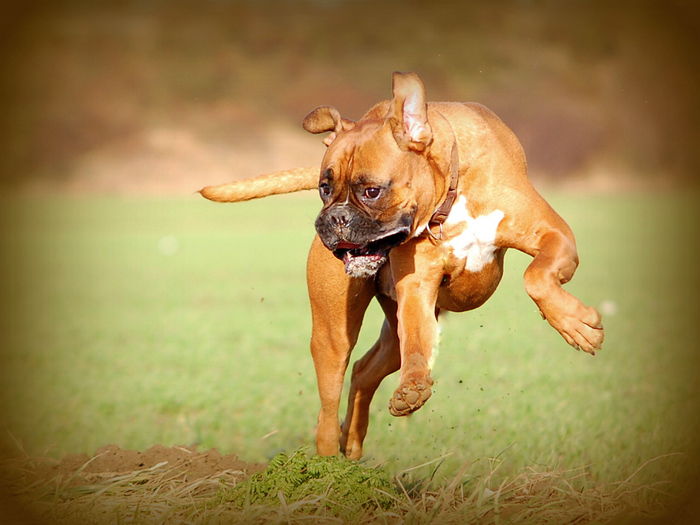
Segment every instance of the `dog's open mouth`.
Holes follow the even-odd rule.
[[[333,252],[336,257],[344,262],[345,266],[345,270],[348,275],[355,277],[369,277],[375,274],[386,261],[390,250],[394,247],[404,242],[408,236],[408,229],[401,228],[365,244],[356,244],[348,242],[341,242],[337,244]]]

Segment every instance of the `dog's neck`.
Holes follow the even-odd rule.
[[[457,190],[459,179],[459,152],[456,140],[451,149],[451,157],[449,169],[450,173],[450,179],[447,194],[443,202],[435,211],[431,217],[428,224],[428,230],[430,233],[432,226],[441,226],[448,216],[457,197]]]

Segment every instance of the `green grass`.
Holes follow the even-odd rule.
[[[1,227],[3,317],[0,329],[2,432],[14,435],[30,454],[90,452],[112,442],[126,448],[145,449],[154,444],[192,444],[234,452],[247,461],[266,461],[276,453],[311,444],[319,404],[309,349],[310,319],[305,284],[305,259],[319,205],[314,196],[277,197],[250,203],[219,206],[192,195],[189,199],[49,198],[4,199]],[[696,319],[697,259],[691,240],[698,236],[694,194],[592,196],[558,194],[546,195],[576,231],[582,263],[568,289],[591,305],[613,301],[618,312],[605,318],[607,340],[596,358],[572,350],[540,317],[521,284],[528,257],[511,251],[506,258],[506,276],[492,300],[475,312],[449,315],[443,323],[441,350],[433,372],[436,383],[430,403],[410,418],[394,419],[385,407],[397,380],[390,376],[377,393],[365,448],[368,464],[383,463],[392,474],[446,456],[434,479],[451,479],[465,462],[501,455],[500,475],[513,475],[526,466],[586,467],[593,479],[604,482],[623,480],[650,458],[680,452],[648,464],[634,479],[642,484],[671,479],[680,487],[697,468],[698,328]],[[375,340],[381,320],[378,308],[371,307],[355,356],[359,357]],[[437,462],[410,472],[417,477],[430,476]],[[175,237],[178,249],[171,255],[162,253],[172,242]]]

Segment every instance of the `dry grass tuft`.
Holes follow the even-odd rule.
[[[527,468],[516,476],[499,479],[495,476],[501,461],[494,459],[480,460],[486,468],[483,475],[475,476],[463,481],[467,471],[474,465],[465,465],[461,474],[448,485],[433,491],[427,489],[409,500],[407,491],[405,507],[407,522],[423,523],[456,524],[474,523],[483,524],[519,523],[524,524],[563,524],[608,523],[630,515],[652,517],[663,512],[663,507],[656,498],[649,498],[650,493],[659,493],[657,486],[633,484],[633,479],[637,472],[623,482],[611,484],[595,484],[590,480],[585,467],[571,470],[563,470],[551,467]]]
[[[41,476],[57,464],[56,460],[24,456],[3,461],[3,472],[7,489],[28,509],[43,522],[58,524],[130,523],[135,524],[240,523],[278,524],[326,523],[330,524],[351,523],[489,525],[509,524],[570,524],[609,523],[626,516],[653,517],[663,513],[661,483],[640,486],[634,483],[635,476],[650,463],[665,456],[649,460],[624,481],[610,484],[594,484],[584,469],[562,470],[555,467],[527,468],[514,477],[497,477],[500,459],[484,459],[465,465],[456,478],[433,487],[436,468],[428,478],[412,478],[414,472],[405,471],[394,478],[395,488],[381,492],[389,504],[354,509],[329,499],[335,487],[347,483],[345,466],[340,469],[338,479],[330,479],[325,489],[298,498],[288,497],[280,490],[272,502],[268,497],[263,504],[237,502],[225,496],[245,486],[246,472],[239,470],[226,470],[197,477],[188,477],[181,463],[164,461],[150,467],[126,473],[88,472],[90,464],[100,458],[99,454],[70,472],[62,472],[52,477]],[[262,481],[269,470],[255,474],[255,479]]]
[[[64,524],[97,523],[183,523],[206,515],[208,502],[213,499],[222,485],[233,486],[246,476],[246,472],[231,470],[218,472],[192,480],[182,476],[180,465],[171,465],[166,460],[152,467],[127,473],[86,473],[85,469],[94,458],[70,475],[60,474],[50,479],[39,479],[25,486],[15,483],[10,485],[13,493],[36,515],[51,523]],[[31,474],[47,460],[33,460],[28,458],[23,464],[15,460],[14,465],[6,466],[11,476],[13,469],[17,480],[23,474]]]

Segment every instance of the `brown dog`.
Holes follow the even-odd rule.
[[[416,74],[394,73],[392,99],[372,107],[358,123],[340,117],[336,109],[324,105],[305,117],[303,127],[313,133],[331,132],[324,142],[328,147],[320,169],[301,168],[202,190],[203,196],[216,201],[230,202],[318,187],[324,205],[315,223],[318,234],[313,242],[308,260],[307,277],[313,320],[311,345],[321,402],[316,438],[318,454],[335,455],[339,446],[348,458],[360,459],[368,424],[370,402],[382,379],[399,369],[399,385],[388,405],[393,416],[407,415],[420,408],[429,399],[433,382],[430,375],[435,350],[439,311],[468,311],[485,303],[501,280],[505,250],[513,247],[534,257],[524,276],[526,290],[547,320],[571,346],[592,354],[602,345],[604,335],[600,314],[560,287],[572,278],[579,262],[572,230],[528,182],[524,150],[511,130],[488,109],[475,103],[427,103],[423,83]],[[353,367],[347,416],[340,428],[338,414],[344,375],[369,302],[376,297],[386,316],[378,341]]]

